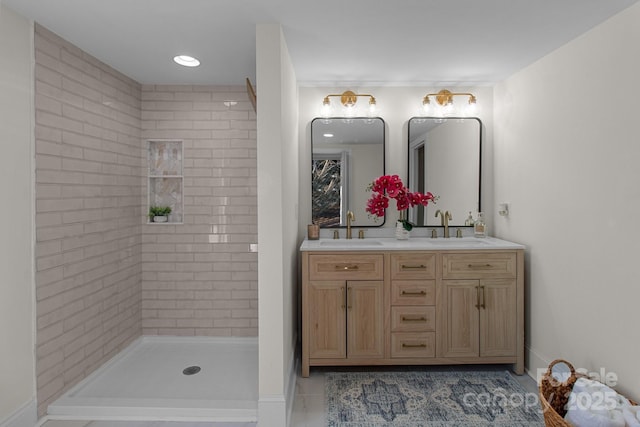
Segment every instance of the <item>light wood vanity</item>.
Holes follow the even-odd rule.
[[[487,363],[514,364],[514,371],[521,375],[524,370],[524,246],[492,238],[479,242],[468,239],[441,243],[424,238],[413,238],[405,242],[388,239],[376,239],[376,244],[334,247],[329,244],[324,247],[320,241],[305,241],[302,246],[302,376],[308,377],[310,366],[479,364]]]

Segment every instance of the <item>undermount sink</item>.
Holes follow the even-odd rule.
[[[368,239],[330,239],[328,240],[322,240],[319,242],[321,246],[331,247],[368,246],[378,246],[382,245],[382,242],[378,240]]]
[[[490,243],[486,241],[481,238],[470,237],[468,238],[440,238],[429,240],[429,243],[437,245],[451,245],[478,246],[489,245]]]

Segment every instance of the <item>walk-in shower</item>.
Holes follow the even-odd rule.
[[[214,421],[235,422],[257,422],[258,381],[258,351],[257,338],[161,337],[145,336],[137,340],[50,405],[48,409],[49,418],[66,419],[126,419]]]

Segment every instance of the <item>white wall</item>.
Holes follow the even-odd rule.
[[[306,234],[306,225],[311,223],[311,200],[310,196],[311,180],[311,120],[321,115],[322,100],[328,94],[340,93],[350,89],[357,93],[373,94],[377,102],[377,114],[386,122],[386,161],[385,170],[387,174],[398,174],[406,184],[408,155],[408,120],[412,117],[423,115],[421,111],[422,99],[428,93],[436,92],[443,88],[421,87],[300,87],[299,114],[300,168],[300,217],[299,226],[301,235]],[[475,93],[478,100],[477,116],[483,123],[483,166],[482,189],[482,210],[488,213],[493,212],[492,142],[493,104],[493,90],[489,87],[448,87],[451,91]],[[394,209],[388,209],[388,218],[384,226],[393,227],[398,214]],[[466,102],[466,97],[455,97],[455,104]],[[367,103],[361,98],[358,102]],[[459,223],[464,223],[463,217]]]
[[[273,24],[260,24],[256,26],[257,54],[257,83],[258,211],[259,350],[259,426],[264,427],[281,427],[286,425],[293,397],[295,333],[298,231],[296,227],[298,206],[297,91],[295,75],[280,26]]]
[[[32,170],[33,144],[32,140],[33,94],[32,86],[33,76],[32,66],[33,56],[33,25],[28,21],[0,4],[0,140],[2,151],[0,158],[0,181],[5,183],[3,187],[4,207],[1,214],[0,229],[0,269],[2,276],[0,287],[0,423],[18,413],[26,405],[32,404],[35,395],[33,325],[33,209]],[[27,406],[34,412],[30,415],[35,421],[35,407]]]
[[[509,219],[495,217],[496,231],[500,237],[527,244],[527,363],[529,370],[545,367],[554,358],[564,358],[585,369],[617,372],[621,390],[637,400],[640,396],[638,321],[640,297],[639,275],[635,268],[640,252],[640,229],[634,222],[640,211],[640,140],[638,136],[638,100],[640,96],[640,57],[637,50],[640,37],[640,4],[636,4],[499,84],[495,88],[495,198],[511,202]]]

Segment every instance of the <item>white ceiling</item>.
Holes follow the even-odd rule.
[[[335,86],[420,85],[445,86],[490,84],[501,80],[640,0],[253,0],[0,0],[3,5],[41,24],[109,65],[141,83],[238,85],[248,76],[255,83],[255,24],[260,23],[281,23],[300,85]],[[198,57],[203,64],[195,69],[188,69],[172,63],[172,57],[182,53]]]

